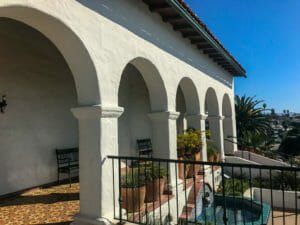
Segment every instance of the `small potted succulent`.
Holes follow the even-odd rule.
[[[139,171],[135,168],[134,168],[127,171],[126,174],[122,174],[121,179],[121,190],[122,208],[126,209],[128,213],[132,213],[137,212],[144,207],[145,197],[146,192],[145,179],[144,174],[140,171]]]
[[[156,165],[151,165],[147,168],[146,169],[145,173],[146,185],[146,193],[145,202],[153,202],[158,201],[160,197],[163,193],[165,184],[165,178],[167,174],[165,167],[160,166]]]

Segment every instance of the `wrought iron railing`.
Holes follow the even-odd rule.
[[[127,222],[138,224],[176,224],[239,225],[260,225],[264,224],[273,225],[300,225],[300,212],[299,208],[300,202],[300,168],[257,165],[236,164],[216,162],[208,162],[185,160],[172,160],[151,158],[108,156],[112,163],[112,190],[114,198],[114,216],[120,223]]]

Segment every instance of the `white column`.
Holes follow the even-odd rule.
[[[224,117],[222,116],[208,116],[209,126],[211,133],[212,139],[219,149],[220,153],[221,160],[223,161],[225,160],[224,145],[223,125],[223,121]]]
[[[223,123],[224,135],[224,150],[225,154],[234,154],[234,150],[235,152],[237,147],[236,141],[237,143],[236,136],[235,134],[234,136],[234,132],[233,128],[234,126],[233,121],[231,116],[226,116],[228,117],[224,117]]]
[[[184,132],[188,127],[186,120],[186,113],[180,113],[176,121],[177,121],[177,133],[179,134],[183,134]]]
[[[187,120],[188,126],[193,128],[197,130],[200,130],[202,135],[202,161],[207,161],[207,152],[206,137],[206,133],[205,122],[207,117],[208,116],[199,114],[195,114],[193,115],[189,115],[187,116]]]
[[[97,106],[74,108],[71,110],[79,122],[79,158],[80,198],[80,212],[75,218],[74,225],[85,225],[108,224],[109,220],[113,218],[113,206],[112,175],[112,166],[111,161],[106,157],[109,155],[118,155],[118,118],[122,113],[124,109],[117,107],[106,107],[99,105],[95,105]]]
[[[176,121],[180,113],[176,112],[153,112],[155,113],[150,113],[149,116],[152,121],[152,125],[153,135],[152,133],[153,141],[152,139],[153,145],[153,157],[157,158],[172,159],[177,159],[177,140],[176,125]]]
[[[148,114],[152,121],[152,128],[153,130],[152,135],[153,141],[152,139],[153,147],[153,157],[157,158],[168,159],[177,159],[177,138],[176,125],[176,121],[179,115],[179,112],[155,112]],[[175,169],[174,165],[169,168],[170,175],[169,178],[169,184],[171,187],[175,187]]]

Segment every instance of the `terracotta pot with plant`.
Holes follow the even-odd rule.
[[[177,150],[178,160],[181,161],[185,159],[185,147],[184,138],[185,138],[184,134],[181,134],[177,135]],[[178,163],[178,176],[180,179],[184,179],[186,176],[186,174],[184,170],[184,163]]]
[[[186,157],[188,160],[199,161],[201,160],[201,153],[202,145],[201,136],[201,132],[191,128],[186,131],[184,135],[185,141],[184,140],[185,145],[185,149]],[[193,176],[198,174],[200,170],[201,166],[198,164],[190,164],[188,170],[187,177],[193,177]]]
[[[215,162],[218,156],[218,151],[216,146],[211,140],[207,140],[207,157],[209,162]]]
[[[164,167],[156,165],[150,165],[146,170],[145,174],[146,182],[146,195],[145,202],[153,202],[158,201],[161,196],[163,195],[165,183],[165,179],[166,175],[167,175],[166,170]]]
[[[144,206],[146,190],[145,181],[144,175],[136,169],[130,169],[132,170],[128,170],[126,174],[122,174],[121,179],[121,188],[122,208],[127,209],[127,213],[131,213],[140,211]]]

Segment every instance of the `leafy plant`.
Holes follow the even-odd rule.
[[[201,131],[196,130],[192,129],[188,129],[184,134],[179,134],[177,137],[177,142],[178,156],[181,157],[187,157],[188,159],[189,155],[191,155],[197,153],[201,151],[202,144],[201,137],[202,136]]]
[[[224,182],[224,191],[226,196],[242,196],[245,191],[249,188],[249,182],[246,181],[241,179],[225,179]],[[219,189],[218,192],[219,193],[223,193],[223,188],[222,184],[221,184]]]
[[[166,177],[167,173],[166,168],[161,166],[155,165],[153,166],[151,166],[147,167],[145,173],[145,177],[147,181],[151,181],[157,179]]]
[[[135,168],[128,170],[126,173],[121,176],[121,187],[124,188],[136,188],[141,187],[145,185],[145,176],[143,172],[144,171],[140,171],[136,168]]]
[[[207,157],[210,158],[211,156],[215,156],[218,152],[218,148],[217,147],[211,140],[207,140]]]
[[[255,99],[256,97],[236,96],[235,101],[236,120],[237,130],[237,137],[239,148],[243,150],[244,149],[253,147],[253,142],[257,142],[253,138],[265,138],[266,142],[268,137],[270,137],[270,133],[272,133],[272,129],[270,121],[270,118],[264,115],[264,108],[260,106],[263,102]]]
[[[272,174],[272,187],[270,179],[265,178],[259,179],[261,178],[257,178],[253,180],[253,186],[255,187],[259,187],[268,189],[272,188],[273,189],[282,190],[282,189],[291,191],[298,190],[299,192],[300,188],[298,185],[300,182],[300,177],[298,176],[295,177],[295,173],[293,172],[283,172],[283,174],[282,174],[277,171],[276,170],[277,173],[276,174]]]
[[[284,153],[288,155],[297,156],[295,155],[300,155],[300,129],[298,126],[298,125],[293,124],[293,126],[292,130],[288,131],[286,135],[282,141],[279,148],[279,151]]]

